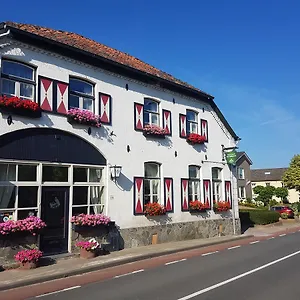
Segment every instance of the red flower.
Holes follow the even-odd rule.
[[[214,206],[215,210],[220,211],[228,211],[231,207],[230,203],[225,201],[218,201],[214,203]]]
[[[188,135],[187,140],[189,142],[193,144],[201,144],[205,142],[206,142],[206,137],[195,133],[192,133]]]
[[[165,207],[156,202],[152,203],[149,203],[145,205],[145,209],[144,211],[145,215],[154,216],[160,215],[164,215],[166,212],[166,211]]]
[[[40,106],[36,103],[30,100],[23,100],[17,97],[8,97],[4,95],[5,96],[0,96],[0,109],[1,107],[8,108],[12,108],[18,110],[25,110],[36,111],[36,112],[40,110]]]
[[[190,201],[189,204],[191,210],[204,210],[202,211],[209,209],[210,209],[210,205],[207,203],[202,203],[201,201],[197,200],[193,201]]]

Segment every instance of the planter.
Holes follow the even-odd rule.
[[[81,232],[85,231],[98,230],[115,226],[115,221],[110,221],[107,225],[103,224],[98,225],[96,226],[80,225],[76,225],[72,224],[72,229],[76,232]]]
[[[28,270],[37,268],[37,262],[31,261],[30,262],[20,263],[20,269],[24,270]]]
[[[190,213],[204,213],[208,211],[209,209],[210,211],[210,208],[207,208],[203,209],[189,209]]]
[[[160,134],[148,133],[144,131],[143,134],[145,137],[157,138],[161,139],[165,139],[165,135],[164,134]]]
[[[71,117],[69,116],[67,116],[67,120],[69,124],[70,123],[72,125],[80,125],[92,127],[98,128],[97,127],[96,123],[92,122],[82,122],[75,120]]]
[[[42,115],[42,111],[40,110],[34,111],[25,109],[21,109],[5,107],[0,107],[0,111],[4,114],[13,115],[17,115],[26,117],[31,118],[40,118]]]
[[[216,208],[212,209],[215,211],[213,212],[219,213],[226,212],[230,210],[230,208],[225,210],[220,210]]]
[[[96,257],[96,252],[94,251],[88,251],[82,248],[80,250],[80,258],[87,259],[91,259]]]

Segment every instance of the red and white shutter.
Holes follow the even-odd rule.
[[[140,215],[144,214],[144,199],[143,184],[144,178],[142,177],[134,177],[134,215]]]
[[[41,110],[42,109],[46,111],[53,111],[53,79],[43,77],[39,77],[39,98]]]
[[[171,178],[164,178],[164,205],[165,207],[167,212],[173,212],[174,210],[174,206],[173,208],[174,203],[173,194],[173,179]]]
[[[187,211],[189,210],[188,197],[188,181],[190,180],[182,178],[181,181],[181,210],[183,211]]]
[[[57,95],[57,112],[63,114],[67,114],[68,108],[68,84],[66,83],[60,82],[56,82]]]
[[[225,201],[230,203],[230,207],[232,207],[232,197],[231,182],[229,181],[225,181]]]
[[[138,103],[134,103],[134,129],[137,131],[143,131],[143,106],[145,105]]]
[[[204,136],[205,136],[206,140],[207,143],[208,141],[208,124],[207,120],[201,119],[201,135]]]
[[[187,134],[186,133],[186,115],[180,114],[179,115],[179,123],[180,137],[185,138],[186,138]]]
[[[203,196],[204,203],[209,205],[210,208],[211,206],[211,181],[209,180],[203,180],[203,194],[204,198]]]
[[[167,135],[171,136],[172,134],[171,116],[171,112],[167,110],[162,110],[163,118],[163,128],[166,132],[166,136]]]
[[[100,93],[99,92],[100,106],[100,114],[99,112],[101,123],[106,124],[111,124],[111,96],[106,94]]]

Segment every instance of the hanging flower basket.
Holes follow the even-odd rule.
[[[147,216],[153,216],[164,215],[166,214],[166,210],[165,207],[156,202],[152,203],[149,203],[145,205],[144,214]]]
[[[145,125],[143,129],[143,133],[145,137],[150,136],[158,138],[165,138],[165,136],[167,133],[165,129],[163,129],[156,125]]]
[[[210,205],[207,203],[202,203],[201,201],[197,200],[193,201],[190,201],[189,204],[189,208],[191,213],[196,212],[204,212],[210,209]]]
[[[32,118],[40,118],[41,116],[42,111],[39,105],[36,103],[30,100],[23,100],[17,97],[14,97],[0,96],[0,110],[2,113],[9,114],[13,114],[27,117]]]
[[[31,249],[29,250],[23,250],[18,252],[15,256],[15,260],[20,263],[20,269],[28,270],[29,269],[33,269],[37,267],[37,264],[39,260],[42,256],[43,254],[40,250],[36,249]]]
[[[96,241],[97,240],[93,238],[88,241],[81,241],[76,243],[76,247],[79,247],[80,249],[80,257],[86,259],[94,258],[96,255],[96,251],[100,246],[100,244]]]
[[[100,118],[99,116],[89,111],[85,110],[77,109],[79,108],[73,108],[75,109],[70,109],[67,114],[67,119],[70,124],[80,124],[95,127],[101,127]]]
[[[219,202],[215,202],[214,205],[214,211],[218,212],[222,212],[227,211],[232,208],[231,207],[231,206],[229,202],[223,201],[217,201]]]
[[[206,142],[206,137],[195,133],[190,133],[192,134],[189,134],[187,138],[187,142],[194,145],[195,144],[204,144],[202,143]]]

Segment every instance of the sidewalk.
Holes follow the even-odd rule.
[[[61,259],[54,264],[27,271],[15,269],[0,272],[0,291],[39,283],[89,272],[146,259],[188,250],[234,241],[251,237],[251,235],[248,235],[219,237],[207,239],[200,239],[160,244],[126,249],[88,260],[84,260],[79,258]]]

